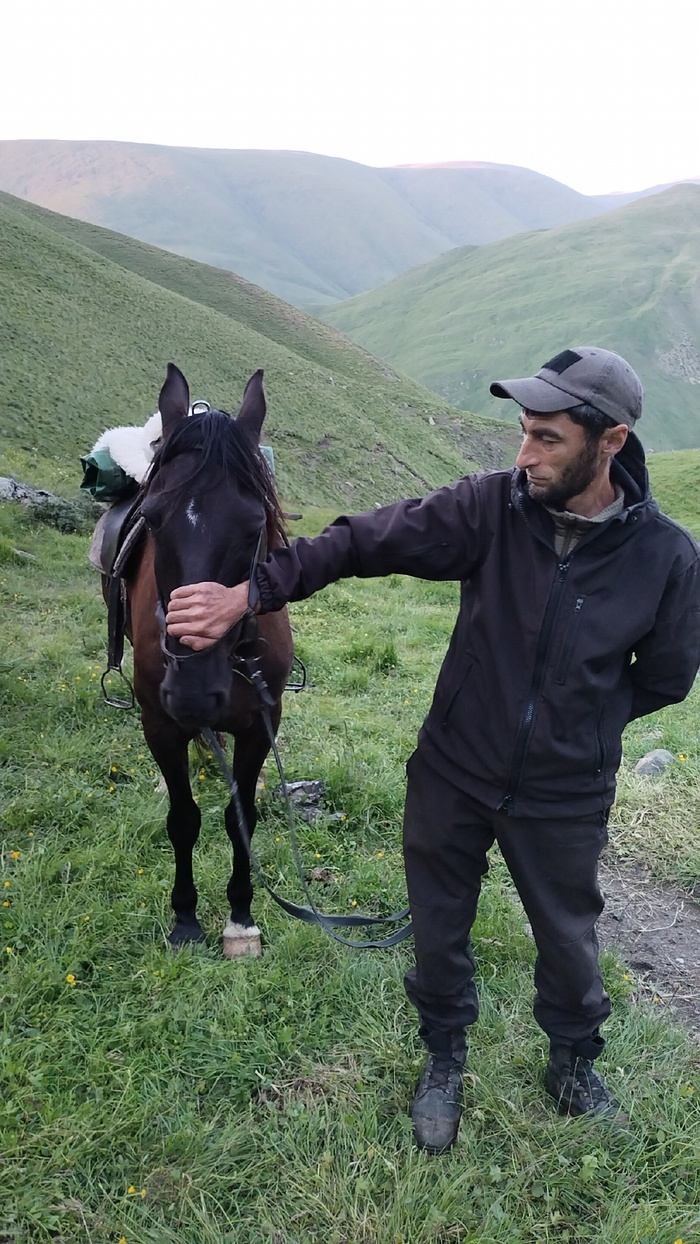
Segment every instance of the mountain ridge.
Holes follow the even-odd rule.
[[[585,196],[541,174],[514,166],[468,162],[454,166],[380,168],[307,152],[212,149],[101,141],[0,140],[0,190],[202,262],[229,269],[297,305],[334,302],[373,288],[455,246],[484,244],[531,228],[549,228],[606,211],[611,204],[599,196]]]

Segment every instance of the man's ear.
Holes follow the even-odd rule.
[[[611,458],[618,454],[621,450],[626,442],[629,432],[628,426],[624,424],[619,424],[611,428],[605,430],[602,435],[600,445],[605,456]]]

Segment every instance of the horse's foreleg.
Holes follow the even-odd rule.
[[[205,934],[196,914],[198,896],[193,877],[193,851],[199,835],[202,814],[193,798],[189,778],[188,737],[172,721],[151,717],[144,711],[143,718],[144,734],[150,750],[163,775],[167,787],[170,803],[166,824],[167,832],[175,855],[175,876],[171,899],[176,920],[168,939],[174,947],[189,942],[204,942]]]
[[[252,889],[250,862],[239,823],[236,801],[232,799],[227,808],[225,816],[226,829],[233,848],[233,869],[226,891],[231,911],[231,923],[225,934],[225,951],[232,956],[244,953],[259,953],[259,935],[251,913]],[[245,830],[251,840],[258,820],[255,799],[257,779],[269,750],[267,734],[261,722],[259,727],[236,739],[234,754],[233,773],[238,789]]]

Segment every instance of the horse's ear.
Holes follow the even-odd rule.
[[[259,369],[251,377],[247,383],[242,402],[237,418],[239,422],[243,422],[258,441],[266,413],[266,402],[263,384],[263,370]]]
[[[168,362],[166,379],[160,393],[158,406],[162,419],[164,437],[168,435],[174,428],[179,420],[187,417],[190,404],[190,397],[188,384],[186,378],[177,366]]]

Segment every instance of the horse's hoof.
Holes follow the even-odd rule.
[[[185,946],[193,944],[204,944],[206,941],[206,934],[199,924],[185,924],[178,922],[167,936],[167,939],[173,951],[177,951]]]
[[[262,953],[261,936],[259,928],[255,925],[248,927],[230,921],[223,932],[223,955],[228,958],[235,958],[244,956],[261,957]]]

